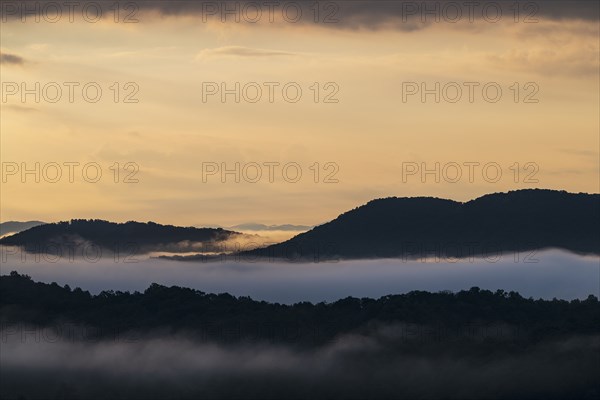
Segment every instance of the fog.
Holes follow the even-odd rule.
[[[128,342],[111,341],[88,343],[69,341],[35,341],[32,336],[2,335],[2,350],[0,356],[3,399],[23,395],[29,398],[373,398],[546,398],[593,398],[598,394],[596,354],[600,349],[598,337],[574,337],[557,341],[542,342],[516,352],[495,350],[493,356],[487,351],[476,351],[469,344],[449,350],[442,344],[427,351],[421,346],[405,347],[390,327],[375,330],[366,335],[345,335],[327,346],[306,350],[267,344],[220,345],[194,342],[183,337],[176,337]]]
[[[600,337],[569,334],[544,336],[532,341],[518,329],[499,320],[483,330],[461,329],[430,333],[430,325],[422,332],[413,324],[375,322],[351,333],[341,335],[322,345],[304,346],[260,339],[214,342],[196,333],[183,331],[173,334],[161,327],[141,335],[129,332],[112,336],[97,336],[84,327],[66,323],[59,321],[49,326],[33,328],[25,324],[0,323],[0,397],[8,399],[83,398],[87,399],[306,398],[482,399],[503,398],[543,399],[598,398]],[[186,262],[152,258],[125,258],[106,253],[98,260],[79,258],[68,259],[21,253],[13,249],[2,249],[1,274],[14,270],[31,275],[36,281],[55,282],[85,289],[97,294],[101,290],[144,290],[152,283],[190,287],[213,293],[226,292],[274,302],[331,301],[348,296],[375,297],[414,290],[459,290],[471,288],[515,290],[526,296],[570,299],[598,295],[600,279],[600,257],[584,256],[553,250],[483,259],[439,260],[433,258],[407,261],[399,259],[307,263],[243,261],[228,257],[212,262]]]
[[[143,291],[153,282],[168,286],[175,285],[194,288],[209,293],[228,293],[238,296],[249,296],[255,299],[281,303],[333,301],[347,296],[376,298],[388,294],[397,294],[415,290],[437,291],[444,290],[458,291],[475,286],[491,290],[501,289],[517,291],[526,297],[550,299],[554,297],[562,299],[586,298],[590,294],[599,295],[600,271],[600,257],[577,255],[556,250],[546,250],[531,254],[508,254],[493,258],[460,259],[455,261],[429,259],[411,260],[393,259],[308,263],[267,261],[257,262],[239,261],[231,257],[211,262],[186,262],[136,256],[131,258],[121,257],[116,259],[111,255],[104,255],[98,260],[57,258],[22,253],[14,249],[0,248],[2,252],[0,272],[6,274],[13,270],[30,275],[37,281],[67,284],[73,288],[80,287],[95,294],[103,290]]]

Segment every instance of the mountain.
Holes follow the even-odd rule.
[[[212,294],[193,289],[175,286],[168,287],[154,283],[143,292],[104,291],[94,296],[83,289],[33,281],[31,277],[14,272],[0,276],[0,307],[5,325],[28,326],[46,324],[50,326],[66,321],[74,322],[80,326],[103,328],[93,332],[98,335],[131,332],[150,337],[161,327],[172,333],[185,333],[205,340],[209,338],[220,342],[264,339],[279,342],[312,343],[333,340],[338,334],[363,332],[380,324],[418,324],[430,328],[421,334],[434,335],[432,329],[446,328],[451,335],[482,333],[500,339],[496,330],[502,325],[506,333],[519,331],[519,339],[524,343],[561,335],[596,334],[600,318],[600,305],[596,296],[590,295],[584,300],[542,300],[526,299],[516,292],[482,290],[477,287],[455,293],[448,291],[433,293],[422,291],[387,295],[378,299],[347,297],[331,303],[318,303],[302,302],[289,305],[253,300],[249,297],[236,297],[226,293]],[[413,325],[412,338],[417,340],[419,333]],[[460,333],[456,327],[469,327]]]
[[[3,236],[7,234],[11,234],[20,232],[31,228],[40,225],[45,224],[45,222],[39,221],[28,221],[24,222],[16,221],[8,221],[6,222],[0,223],[0,236]]]
[[[464,203],[445,199],[426,197],[401,198],[393,197],[374,200],[339,216],[333,220],[284,242],[261,249],[241,253],[241,256],[314,260],[376,258],[415,258],[437,256],[449,259],[484,255],[492,258],[512,252],[546,248],[558,248],[580,253],[600,254],[600,195],[581,193],[577,194],[551,190],[532,189],[490,194]]]
[[[11,236],[0,239],[0,245],[22,246],[29,251],[38,251],[48,246],[85,242],[95,244],[102,248],[111,249],[134,246],[141,251],[171,250],[176,251],[197,251],[197,245],[223,241],[241,234],[219,228],[208,228],[178,227],[170,225],[162,225],[152,222],[144,223],[131,221],[124,223],[115,223],[102,220],[90,220],[78,219],[69,221],[39,225]]]
[[[305,231],[310,230],[313,226],[295,225],[288,224],[278,225],[269,225],[254,223],[244,223],[246,224],[241,224],[230,227],[230,229],[242,231]]]

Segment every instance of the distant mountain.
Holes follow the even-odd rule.
[[[481,256],[495,257],[512,252],[546,248],[558,248],[574,252],[600,254],[600,194],[575,194],[561,191],[533,189],[490,194],[465,203],[430,197],[399,198],[395,197],[375,200],[345,213],[333,220],[284,242],[261,249],[241,253],[242,256],[277,258],[322,260],[329,259],[391,258],[414,258],[438,256],[448,259]]]
[[[29,251],[38,251],[46,247],[58,244],[77,244],[85,242],[94,244],[107,249],[121,248],[129,246],[133,246],[142,251],[157,251],[161,250],[182,251],[198,251],[198,245],[203,243],[207,244],[226,240],[241,234],[219,228],[208,228],[178,227],[170,225],[161,225],[153,222],[143,223],[131,221],[124,223],[115,223],[102,220],[77,220],[40,225],[10,236],[0,239],[0,245],[10,245],[23,247]]]
[[[38,221],[28,221],[24,222],[16,221],[8,221],[0,223],[0,236],[2,236],[11,233],[17,233],[31,228],[37,226],[44,224],[46,222]]]
[[[247,230],[248,231],[305,231],[310,230],[313,226],[295,225],[288,224],[278,225],[269,225],[254,223],[244,223],[246,224],[241,224],[230,227],[230,229],[243,231]]]

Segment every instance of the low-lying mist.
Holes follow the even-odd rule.
[[[97,293],[103,290],[143,291],[153,282],[168,286],[175,285],[194,288],[210,293],[228,293],[238,296],[249,296],[255,299],[282,303],[331,301],[349,296],[374,298],[393,293],[402,293],[414,290],[438,291],[443,290],[457,291],[477,286],[483,289],[516,291],[527,297],[551,299],[555,297],[561,299],[585,298],[590,294],[599,295],[600,263],[599,256],[582,256],[557,250],[545,250],[531,255],[520,254],[517,262],[513,253],[494,259],[460,259],[455,262],[431,259],[411,260],[394,259],[304,263],[271,261],[251,262],[229,258],[208,262],[182,262],[137,256],[130,258],[121,256],[117,259],[107,254],[99,259],[51,259],[41,256],[0,249],[2,253],[0,269],[3,274],[15,270],[29,275],[42,282],[57,282]]]
[[[392,325],[364,335],[346,335],[322,347],[300,350],[289,346],[261,343],[228,345],[197,342],[182,336],[129,341],[104,341],[92,342],[41,340],[35,335],[2,335],[1,370],[2,398],[16,398],[20,396],[30,399],[65,398],[106,399],[269,398],[384,398],[405,399],[458,398],[463,399],[524,398],[598,398],[598,371],[597,356],[600,346],[600,337],[571,337],[566,339],[541,342],[525,348],[497,343],[492,347],[474,343],[407,343]]]

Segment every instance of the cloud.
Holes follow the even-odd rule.
[[[599,45],[598,40],[598,26],[594,27],[590,24],[583,24],[575,22],[555,22],[526,26],[515,27],[511,34],[523,44],[521,47],[508,49],[494,53],[487,53],[486,58],[488,65],[507,70],[531,72],[546,76],[567,76],[571,77],[592,76],[597,76],[600,65],[598,58]]]
[[[204,19],[234,21],[237,17],[241,22],[257,19],[256,7],[245,4],[259,4],[260,10],[259,22],[271,23],[271,16],[275,22],[294,20],[299,8],[302,16],[297,23],[315,23],[327,28],[364,28],[368,29],[391,28],[408,31],[421,29],[437,22],[431,14],[427,15],[427,10],[436,10],[441,22],[454,23],[449,21],[457,15],[457,6],[461,15],[460,20],[469,23],[470,15],[474,20],[490,22],[486,17],[492,18],[499,8],[504,21],[513,21],[515,13],[513,0],[502,0],[494,2],[475,2],[471,7],[462,2],[448,2],[428,0],[424,1],[395,1],[375,0],[333,1],[324,3],[315,15],[314,0],[302,0],[294,1],[294,6],[285,10],[282,4],[271,9],[251,0],[234,1],[201,1],[185,2],[145,1],[140,3],[141,10],[152,10],[164,15],[184,16],[189,15],[200,16]],[[523,22],[526,17],[528,21],[559,20],[577,19],[595,21],[599,19],[597,2],[581,0],[565,1],[539,0],[522,5],[519,11],[519,22]],[[235,9],[239,6],[237,14],[227,14],[225,10]]]
[[[599,153],[596,151],[591,150],[575,149],[557,149],[559,152],[573,156],[576,156],[584,158],[588,158],[594,161],[596,163],[599,157]]]
[[[1,109],[5,109],[23,113],[36,112],[39,110],[37,108],[17,105],[3,105]]]
[[[469,7],[468,2],[419,1],[364,1],[340,2],[336,3],[340,6],[340,18],[343,24],[353,21],[360,21],[362,26],[374,28],[393,21],[400,28],[404,28],[408,25],[416,23],[422,26],[429,24],[441,23],[445,25],[454,25],[453,20],[470,23],[470,20],[494,24],[493,20],[499,15],[500,21],[511,22],[515,21],[514,1],[478,2],[471,2]],[[538,0],[520,6],[518,15],[520,24],[526,22],[530,24],[547,20],[560,20],[575,19],[598,20],[598,6],[597,2],[581,1],[568,1]]]
[[[2,52],[1,54],[0,52],[0,64],[2,64],[23,65],[26,61],[21,57],[17,55]]]
[[[514,0],[501,0],[493,2],[471,2],[475,5],[467,6],[465,2],[446,2],[437,0],[413,1],[364,0],[323,2],[316,14],[313,0],[298,0],[291,2],[284,2],[274,6],[251,0],[227,1],[204,0],[194,1],[161,1],[149,0],[135,3],[140,12],[134,16],[145,18],[144,12],[148,11],[163,16],[187,16],[200,17],[204,23],[208,20],[233,22],[262,23],[269,24],[273,22],[294,21],[300,8],[302,16],[295,22],[318,24],[325,28],[377,29],[387,27],[406,31],[410,31],[427,27],[437,21],[422,21],[424,17],[432,20],[432,15],[427,16],[425,10],[436,10],[444,23],[455,17],[458,7],[464,21],[468,21],[470,15],[476,20],[484,20],[486,16],[494,16],[500,7],[503,21],[512,21],[515,15]],[[559,1],[551,0],[538,0],[521,4],[519,11],[520,19],[528,17],[529,20],[578,20],[599,21],[599,7],[597,2],[582,0]],[[12,9],[2,11],[2,19],[19,19],[21,13]],[[102,14],[109,19],[112,14],[108,9]],[[34,0],[22,0],[21,4],[32,2]],[[43,7],[38,7],[38,12],[42,12]],[[228,10],[238,10],[229,14]]]
[[[550,76],[556,75],[579,76],[585,75],[590,76],[596,76],[600,67],[597,58],[597,49],[591,47],[585,48],[568,48],[565,46],[559,51],[549,48],[512,49],[499,55],[495,54],[489,54],[486,59],[492,66],[522,71],[534,71],[540,74]]]
[[[202,50],[196,57],[197,60],[203,60],[211,58],[228,57],[271,57],[292,56],[296,55],[294,53],[282,51],[244,47],[240,46],[227,46],[223,47]]]

